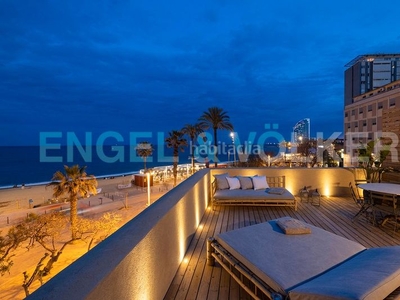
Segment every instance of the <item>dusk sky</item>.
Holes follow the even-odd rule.
[[[60,132],[64,138],[67,131],[74,132],[81,138],[85,132],[93,132],[93,143],[101,133],[109,131],[119,132],[129,144],[129,132],[151,132],[155,138],[157,133],[180,129],[187,123],[194,124],[206,109],[217,105],[227,112],[242,142],[252,130],[260,135],[266,131],[265,124],[278,124],[280,133],[288,140],[292,129],[299,119],[310,118],[312,136],[318,131],[328,137],[334,132],[343,132],[343,93],[345,64],[360,54],[398,53],[400,48],[400,33],[396,25],[398,1],[354,1],[350,0],[326,1],[209,0],[197,1],[123,1],[42,1],[0,0],[0,145],[38,145],[40,132]],[[219,135],[223,140],[230,132],[219,131]]]

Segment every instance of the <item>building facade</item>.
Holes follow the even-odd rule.
[[[395,81],[400,80],[400,54],[367,54],[358,56],[344,66],[347,67],[345,74],[345,105],[353,104],[354,98],[364,94]]]
[[[369,141],[376,141],[381,138],[380,145],[390,144],[390,153],[385,162],[385,166],[400,170],[400,165],[399,161],[400,153],[400,79],[355,97],[352,99],[352,103],[345,105],[344,112],[345,151],[349,161],[345,164],[356,166],[358,162],[357,157],[357,150],[362,144],[366,145]]]

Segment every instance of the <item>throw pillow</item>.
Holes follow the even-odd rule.
[[[281,188],[270,188],[267,190],[269,194],[273,194],[282,195],[285,193],[285,189]]]
[[[311,232],[311,228],[309,227],[304,223],[299,220],[295,219],[287,219],[283,220],[281,219],[277,221],[278,226],[281,228],[284,233],[289,235],[306,234],[310,234]]]
[[[214,175],[216,182],[217,185],[217,189],[220,190],[229,189],[229,185],[227,179],[225,178],[229,176],[228,173],[223,173],[225,174]]]
[[[240,187],[240,182],[238,178],[234,177],[226,177],[227,182],[228,181],[230,191],[231,190],[240,189],[241,185]]]
[[[254,186],[254,190],[264,189],[269,188],[269,186],[266,180],[266,176],[254,176],[253,178],[252,176],[253,186]]]
[[[246,189],[253,189],[253,183],[251,177],[240,176],[236,177],[239,179],[241,187],[241,189],[245,190]]]

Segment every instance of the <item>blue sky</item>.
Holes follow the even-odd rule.
[[[299,119],[310,118],[312,134],[318,131],[328,137],[334,132],[343,131],[343,93],[345,64],[360,54],[383,53],[398,53],[400,48],[400,33],[394,26],[398,1],[304,1],[229,0],[177,1],[101,1],[43,1],[1,0],[0,5],[0,145],[38,145],[41,132],[60,132],[63,140],[67,132],[74,132],[80,137],[91,131],[94,142],[102,133],[110,131],[117,132],[129,143],[129,132],[150,132],[154,138],[159,133],[182,128],[187,123],[193,124],[208,107],[218,106],[227,111],[235,128],[243,142],[251,131],[260,135],[266,131],[265,124],[278,124],[280,134],[289,139],[292,128]],[[219,132],[220,138],[228,137],[229,132]]]

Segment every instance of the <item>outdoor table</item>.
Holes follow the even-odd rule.
[[[372,192],[376,192],[400,196],[400,184],[386,183],[367,183],[363,184],[359,184],[358,187],[364,190],[370,191]]]
[[[382,204],[382,198],[386,202],[390,202],[389,206],[393,208],[393,214],[389,214],[385,216],[381,224],[382,226],[389,219],[394,217],[397,226],[397,203],[399,199],[400,195],[400,184],[386,183],[367,183],[363,184],[359,184],[358,187],[368,192],[376,194],[378,199],[374,199],[374,196],[371,195],[370,198],[372,207]],[[391,198],[386,196],[391,195]]]

